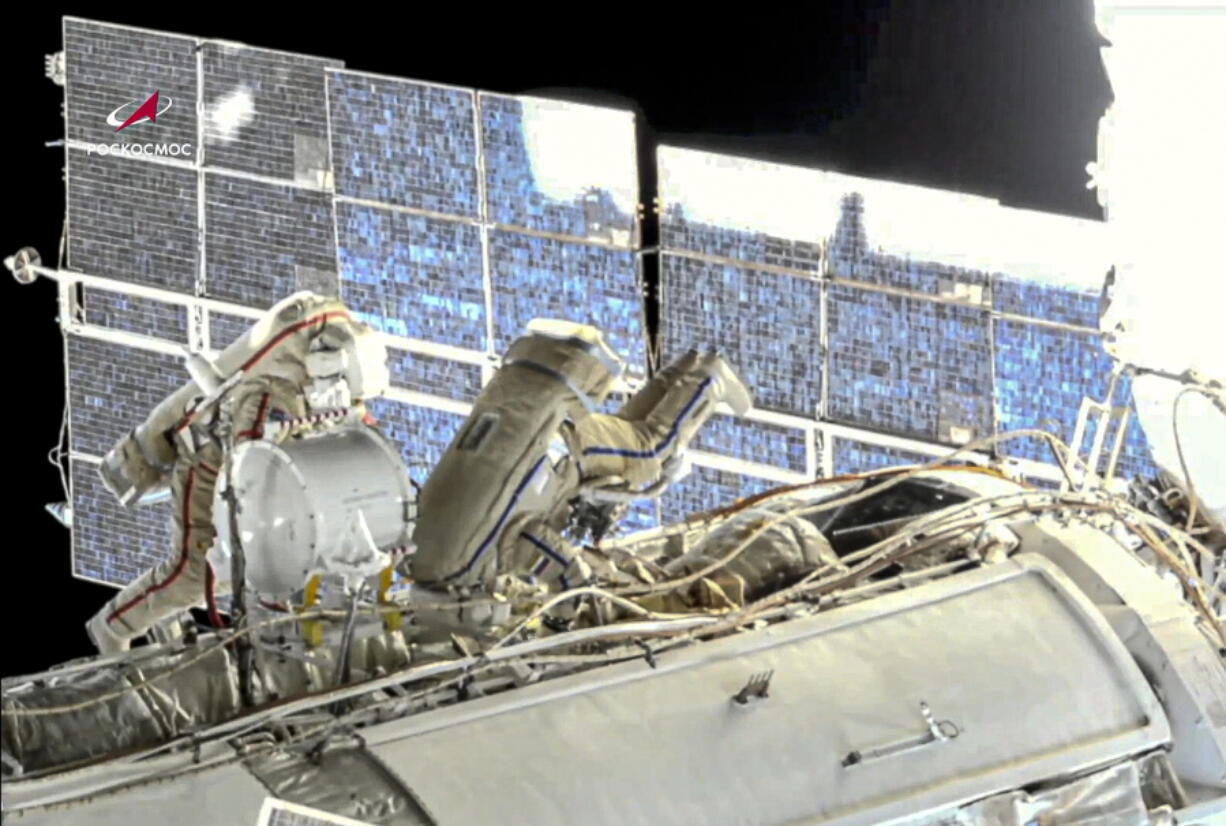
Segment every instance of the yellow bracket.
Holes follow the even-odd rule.
[[[380,582],[378,596],[378,600],[381,605],[390,605],[391,601],[388,596],[394,580],[394,570],[392,565],[380,572]],[[383,623],[386,631],[397,631],[402,627],[403,617],[398,610],[383,611]]]
[[[320,619],[301,621],[301,632],[306,646],[313,647],[319,646],[323,641],[323,625]],[[305,589],[303,606],[299,609],[299,613],[307,612],[318,604],[322,578],[317,574],[310,579]]]

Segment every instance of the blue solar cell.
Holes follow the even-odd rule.
[[[871,248],[863,223],[863,197],[857,193],[851,193],[842,200],[840,219],[828,248],[828,270],[833,277],[892,287],[932,295],[955,295],[976,304],[982,303],[987,293],[989,278],[985,272],[932,261],[913,260],[903,256],[886,254]]]
[[[105,487],[98,473],[98,465],[75,458],[70,462],[73,500],[72,553],[74,575],[101,581],[118,586],[125,585],[167,556],[171,547],[170,524],[170,503],[166,501],[138,508],[124,508]]]
[[[68,260],[72,269],[116,280],[147,285],[193,295],[198,272],[198,227],[197,174],[194,170],[122,157],[92,155],[70,148],[67,154],[68,226]]]
[[[448,411],[420,406],[384,398],[371,400],[366,407],[375,418],[381,431],[397,445],[413,479],[423,484],[467,417]]]
[[[210,348],[218,351],[223,350],[241,336],[254,324],[255,320],[247,317],[225,314],[210,310],[208,315]]]
[[[1073,287],[1047,284],[1022,280],[998,274],[993,281],[993,301],[995,309],[1001,312],[1097,329],[1100,304],[1100,291],[1078,289]]]
[[[1148,478],[1155,477],[1158,472],[1158,465],[1154,462],[1147,438],[1137,416],[1135,402],[1132,397],[1131,377],[1122,375],[1116,397],[1116,405],[1122,404],[1125,398],[1131,411],[1115,475],[1126,479],[1138,475]],[[1107,434],[1105,451],[1109,450],[1117,430],[1113,428]],[[1106,468],[1100,466],[1100,471]]]
[[[611,536],[623,536],[627,534],[656,527],[659,523],[657,504],[655,500],[637,500],[631,504],[626,514],[613,531]]]
[[[68,373],[70,438],[72,451],[101,457],[122,437],[145,418],[154,406],[189,380],[181,359],[172,356],[69,334],[66,345]]]
[[[724,415],[717,415],[708,420],[691,444],[694,449],[787,469],[803,473],[806,469],[806,434],[804,430]]]
[[[206,42],[201,46],[205,129],[205,164],[318,186],[325,184],[330,165],[327,139],[328,127],[324,69],[344,65],[339,61],[226,43]],[[233,114],[250,106],[248,116],[237,122]]]
[[[1072,439],[1083,396],[1102,401],[1107,392],[1113,362],[1102,348],[1099,335],[999,319],[995,323],[997,393],[996,404],[1000,432],[1030,428],[1047,430],[1067,442]],[[1120,470],[1123,474],[1152,473],[1154,467],[1143,431],[1133,415],[1125,437]],[[1039,439],[1027,438],[1001,444],[999,450],[1007,455],[1049,462],[1054,461],[1049,448]],[[1131,380],[1124,375],[1116,394],[1117,401],[1131,398]],[[1083,444],[1089,445],[1095,432],[1092,426],[1087,429]]]
[[[752,264],[762,264],[818,274],[820,270],[821,248],[816,240],[788,239],[758,231],[715,226],[687,217],[684,193],[675,193],[660,217],[660,247],[665,250],[690,251]]]
[[[661,337],[666,362],[692,347],[714,346],[722,350],[755,395],[755,406],[816,419],[821,396],[822,366],[820,343],[820,281],[806,276],[771,273],[671,255],[662,256],[661,281],[662,302]]]
[[[662,524],[671,524],[684,520],[687,516],[726,506],[739,499],[781,486],[781,482],[716,469],[695,464],[690,475],[672,484],[660,500]]]
[[[472,401],[481,390],[481,370],[479,366],[396,349],[388,349],[388,363],[392,385],[431,395],[465,401]]]
[[[374,328],[393,335],[421,339],[481,351],[486,350],[485,301],[480,230],[469,224],[435,219],[365,206],[337,203],[337,212],[342,298],[351,309]]]
[[[331,194],[288,185],[264,183],[212,172],[206,176],[206,294],[211,297],[252,307],[266,308],[288,295],[303,289],[335,297],[340,291],[336,274],[335,231]]]
[[[491,273],[494,289],[496,349],[502,353],[525,329],[533,318],[556,318],[595,325],[604,332],[610,344],[627,360],[632,372],[643,375],[646,363],[642,297],[635,253],[590,244],[566,242],[502,231],[491,233]]]
[[[459,216],[478,217],[477,157],[472,92],[341,71],[329,73],[329,94],[336,191],[339,195]]]
[[[901,465],[927,464],[937,457],[870,442],[855,440],[836,436],[833,440],[833,472],[835,476],[858,473]]]
[[[1058,490],[1060,486],[1059,482],[1040,477],[1028,476],[1023,479],[1024,482],[1032,487],[1042,490]]]
[[[629,236],[634,226],[634,216],[616,203],[611,192],[597,184],[573,186],[574,182],[566,182],[569,197],[562,198],[548,185],[561,183],[539,180],[544,173],[533,168],[525,133],[525,103],[516,98],[485,94],[481,98],[484,160],[488,217],[493,223],[584,238],[617,240],[619,232],[624,243],[635,242]],[[637,173],[631,161],[625,164],[627,180],[618,182],[623,190],[637,192]],[[626,160],[632,159],[635,151],[633,132],[627,132]],[[557,129],[563,125],[555,120],[551,125]],[[634,115],[626,112],[625,117],[632,120]],[[603,159],[595,158],[592,163],[597,164]]]
[[[141,144],[152,141],[168,144],[189,145],[198,151],[196,104],[198,93],[196,39],[65,17],[64,32],[67,137],[71,140],[101,144]],[[117,133],[112,117],[126,119],[156,91],[159,95],[157,122],[139,121]]]
[[[987,311],[967,307],[893,295],[841,285],[831,285],[827,303],[830,358],[828,417],[861,426],[948,443],[958,443],[992,433],[991,366]]]
[[[83,304],[87,324],[139,334],[177,343],[187,343],[187,313],[184,305],[168,303],[144,297],[85,287]]]

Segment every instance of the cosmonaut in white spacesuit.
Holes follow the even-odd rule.
[[[172,551],[166,559],[126,586],[91,619],[86,628],[96,647],[104,653],[126,649],[132,640],[160,622],[193,607],[202,607],[213,590],[213,571],[206,557],[216,538],[213,515],[215,490],[229,450],[244,440],[265,438],[265,428],[272,422],[349,408],[386,391],[388,380],[385,347],[370,328],[352,318],[340,300],[299,292],[276,305],[211,365],[194,355],[188,364],[194,380],[163,401],[145,420],[109,452],[100,469],[108,488],[128,506],[143,495],[169,484],[172,506]]]
[[[535,577],[535,582],[563,590],[588,580],[592,572],[581,551],[563,537],[573,501],[611,490],[629,494],[666,485],[692,439],[722,401],[740,416],[752,405],[751,394],[719,353],[691,351],[677,359],[630,398],[616,415],[597,412],[624,369],[621,361],[592,326],[538,319],[508,348],[498,373],[480,394],[469,417],[422,488],[413,540],[417,551],[407,560],[415,589],[425,600],[499,592],[497,579],[503,576]]]

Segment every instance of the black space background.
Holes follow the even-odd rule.
[[[507,93],[544,92],[636,105],[656,140],[991,196],[1007,204],[1100,219],[1083,167],[1095,156],[1097,121],[1111,99],[1089,0],[881,0],[811,2],[806,7],[768,8],[762,4],[709,4],[684,13],[665,12],[659,4],[639,8],[576,4],[549,13],[530,7],[489,11],[461,4],[372,10],[351,3],[342,15],[322,9],[253,17],[251,7],[230,16],[189,4],[161,5],[137,12],[130,4],[27,8],[5,42],[7,121],[3,139],[9,209],[0,256],[30,244],[54,263],[64,209],[61,149],[44,148],[44,142],[62,138],[61,90],[43,77],[43,56],[61,49],[59,17],[66,14],[342,59],[350,68]],[[90,651],[82,625],[113,591],[71,578],[68,534],[43,511],[43,504],[61,499],[59,477],[44,458],[58,432],[65,397],[54,285],[46,280],[24,287],[0,273],[7,328],[4,332],[3,581],[4,676],[30,672]]]

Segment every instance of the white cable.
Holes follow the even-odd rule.
[[[70,499],[70,490],[64,463],[64,459],[68,451],[63,450],[68,424],[68,410],[66,405],[62,413],[61,425],[56,443],[49,451],[47,455],[48,462],[57,468],[60,477],[62,490],[67,503]]]

